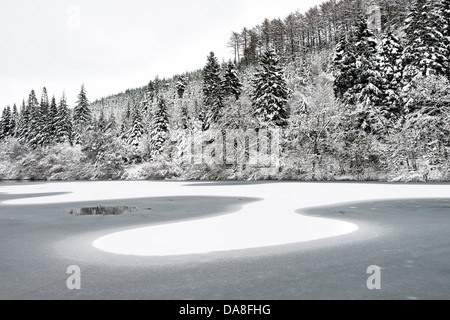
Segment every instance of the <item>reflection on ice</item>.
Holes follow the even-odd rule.
[[[135,207],[119,206],[98,206],[96,207],[87,207],[76,209],[72,209],[69,213],[73,215],[81,216],[94,215],[101,215],[105,216],[110,215],[120,215],[124,213],[134,212],[140,209]]]

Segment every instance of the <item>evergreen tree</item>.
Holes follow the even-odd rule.
[[[19,116],[16,104],[13,105],[11,120],[10,119],[11,136],[16,137],[17,137],[17,125],[18,127]]]
[[[334,57],[334,66],[333,71],[335,79],[334,84],[334,88],[335,96],[340,99],[343,100],[346,93],[353,87],[356,82],[357,73],[355,68],[356,62],[356,54],[353,47],[352,40],[349,34],[344,34],[341,38],[336,47]]]
[[[354,31],[353,38],[353,49],[355,53],[355,69],[354,74],[356,75],[354,83],[344,95],[344,99],[350,102],[362,103],[366,105],[374,106],[379,105],[381,93],[380,89],[382,85],[381,75],[377,63],[377,42],[373,34],[367,26],[365,19],[361,17],[359,22]]]
[[[128,144],[132,146],[136,149],[138,148],[141,140],[145,132],[145,128],[144,128],[142,116],[138,106],[135,106],[133,109],[132,118],[132,122],[131,127],[125,134],[125,139]]]
[[[34,90],[32,90],[29,96],[27,106],[28,113],[29,119],[29,124],[26,133],[25,140],[31,147],[36,148],[40,139],[41,135],[40,136],[41,110],[40,105],[38,101]]]
[[[72,145],[72,138],[73,128],[70,109],[68,107],[65,95],[64,93],[60,100],[57,112],[55,124],[55,141],[59,143],[63,143],[68,142]]]
[[[143,99],[141,102],[141,107],[142,116],[143,118],[147,118],[150,116],[151,112],[151,106],[153,102],[154,96],[154,85],[152,81],[145,87],[145,91]],[[131,109],[129,109],[130,114],[129,117],[131,116]],[[130,108],[129,105],[128,108]]]
[[[383,95],[383,81],[379,66],[377,59],[377,42],[373,34],[369,29],[366,21],[364,17],[360,16],[357,24],[353,29],[351,34],[345,40],[341,40],[335,56],[335,80],[334,89],[337,96],[340,100],[346,104],[349,113],[353,113],[351,118],[355,121],[356,127],[369,132],[378,130],[379,125],[384,125],[380,121],[380,111]]]
[[[255,76],[255,80],[253,82],[254,92],[251,98],[252,100],[254,110],[254,114],[260,121],[278,126],[284,126],[287,124],[288,116],[287,104],[289,97],[289,92],[286,81],[283,76],[283,69],[280,65],[278,57],[274,50],[272,48],[268,48],[262,54],[260,62],[260,67]]]
[[[0,139],[4,139],[12,135],[11,120],[12,115],[10,106],[7,106],[7,107],[3,109],[1,118],[0,119]]]
[[[27,143],[27,139],[30,122],[30,116],[28,108],[25,102],[25,100],[23,100],[22,105],[20,110],[19,119],[17,126],[16,134],[19,139],[19,141],[23,143]]]
[[[202,125],[203,130],[208,130],[212,124],[216,123],[219,118],[221,110],[223,106],[223,96],[221,84],[220,70],[220,66],[213,52],[211,52],[207,59],[207,63],[203,71],[203,103],[204,103],[200,118],[203,124]]]
[[[108,130],[115,131],[117,128],[117,122],[116,117],[114,113],[115,112],[111,112],[111,113],[108,120],[107,127],[106,129]]]
[[[444,46],[445,50],[444,57],[446,57],[445,64],[445,75],[450,81],[450,0],[439,0],[439,9],[441,17],[440,23],[441,25],[441,31],[443,36]]]
[[[74,142],[79,145],[82,141],[82,135],[90,128],[92,120],[92,116],[87,97],[85,87],[83,84],[80,93],[78,96],[78,100],[73,112],[74,137]]]
[[[427,76],[431,74],[444,75],[448,74],[447,65],[448,67],[448,47],[446,47],[446,39],[441,30],[446,28],[442,24],[444,15],[439,1],[416,0],[411,7],[404,31],[406,35],[406,42],[403,61],[405,65],[404,79],[406,87],[412,79],[419,75]]]
[[[150,81],[148,85],[147,86],[146,91],[148,99],[149,104],[151,104],[153,101],[156,94],[157,89],[154,81]]]
[[[2,116],[0,118],[0,141],[4,139],[5,139],[4,132],[3,134],[4,130],[4,120],[3,120],[5,112],[5,108],[2,112]]]
[[[403,70],[402,68],[403,64],[402,60],[403,48],[398,37],[396,37],[393,33],[389,32],[383,35],[380,45],[378,49],[379,61],[378,61],[381,74],[382,84],[382,98],[380,103],[382,115],[387,119],[398,118],[402,110],[401,90]]]
[[[159,97],[158,101],[157,106],[153,115],[152,128],[150,135],[151,147],[152,156],[156,156],[162,154],[166,142],[168,138],[169,130],[169,117],[167,111],[166,103],[163,98]]]
[[[183,98],[183,96],[187,86],[187,82],[186,77],[182,75],[183,76],[179,76],[177,81],[176,83],[176,87],[179,99]]]
[[[30,137],[29,143],[34,147],[43,146],[47,145],[49,143],[50,135],[49,129],[51,126],[49,117],[49,113],[50,105],[47,90],[44,86],[42,94],[40,103],[32,103],[36,105],[31,109],[32,120],[31,120],[33,133]]]
[[[242,84],[240,80],[239,79],[236,68],[233,62],[230,61],[227,65],[227,66],[222,83],[222,89],[224,96],[234,96],[236,100],[238,100],[242,92]]]
[[[97,126],[100,131],[105,131],[108,125],[107,121],[105,117],[104,111],[105,110],[101,109],[98,121],[97,122]]]
[[[56,141],[55,139],[57,130],[56,128],[57,124],[58,106],[57,105],[55,96],[53,96],[51,100],[50,106],[48,114],[47,126],[47,130],[48,142],[52,143]]]

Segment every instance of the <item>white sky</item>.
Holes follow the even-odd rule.
[[[285,18],[289,13],[297,10],[304,11],[324,0],[188,0],[166,0],[162,1],[134,0],[121,1],[113,0],[0,0],[0,109],[7,105],[18,104],[34,89],[39,97],[44,86],[59,99],[64,90],[71,105],[75,102],[82,83],[86,85],[89,100],[93,101],[98,98],[145,85],[157,75],[162,78],[202,68],[210,51],[214,51],[220,60],[233,57],[227,44],[232,31],[240,31],[245,27],[252,27],[262,22],[264,18]]]

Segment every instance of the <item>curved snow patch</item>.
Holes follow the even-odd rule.
[[[96,248],[108,252],[117,254],[141,256],[170,256],[196,254],[266,247],[296,243],[320,239],[342,235],[356,231],[359,227],[350,223],[302,216],[297,214],[285,215],[274,212],[270,214],[246,213],[245,208],[241,211],[230,215],[206,219],[142,228],[111,234],[96,240],[93,244]]]

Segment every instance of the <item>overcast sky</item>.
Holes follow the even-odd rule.
[[[82,84],[85,83],[90,101],[101,97],[144,85],[156,76],[165,77],[202,68],[210,51],[214,51],[220,60],[233,58],[227,44],[232,31],[241,31],[243,27],[252,27],[262,22],[264,18],[284,18],[291,12],[298,10],[302,12],[324,1],[318,0],[166,0],[159,1],[139,0],[70,0],[0,0],[0,109],[7,105],[18,104],[34,89],[39,99],[44,86],[59,99],[64,90],[72,107]]]

